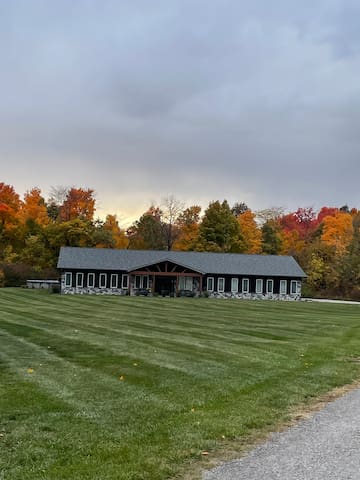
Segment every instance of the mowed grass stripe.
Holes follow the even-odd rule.
[[[228,442],[235,442],[255,431],[267,429],[285,417],[290,408],[334,387],[348,382],[359,376],[359,365],[350,359],[360,356],[359,310],[357,306],[339,306],[296,303],[217,301],[205,299],[121,298],[52,295],[42,292],[7,289],[0,291],[0,382],[0,434],[0,471],[9,479],[64,479],[166,479],[181,471],[189,461],[199,459],[203,450],[215,451]],[[29,365],[35,370],[28,374]]]

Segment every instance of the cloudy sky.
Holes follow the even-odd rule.
[[[0,0],[0,181],[12,184],[19,193],[38,185],[46,196],[53,185],[72,185],[93,188],[97,193],[99,215],[116,212],[125,223],[145,210],[149,204],[171,194],[189,204],[199,203],[205,205],[211,200],[227,198],[229,202],[244,201],[254,210],[274,206],[293,209],[299,206],[348,205],[360,208],[359,184],[360,172],[360,3],[355,0],[169,0]]]

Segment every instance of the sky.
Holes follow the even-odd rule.
[[[228,199],[229,203],[244,202],[253,210],[279,205],[290,211],[302,206],[348,206],[360,208],[359,184],[360,174],[360,2],[353,0],[210,0],[0,0],[0,181],[10,184],[21,194],[35,186],[39,186],[46,198],[52,186],[64,185],[95,189],[99,216],[116,212],[124,225],[142,214],[152,202],[159,203],[166,196],[173,195],[187,205],[199,204],[205,207],[212,200]]]

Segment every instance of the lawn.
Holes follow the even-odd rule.
[[[360,308],[356,305],[340,305],[299,302],[280,302],[201,299],[79,296],[63,296],[21,289],[0,289],[0,478],[5,480],[112,479],[127,480],[164,479],[190,472],[190,478],[195,478],[195,466],[247,440],[255,432],[267,431],[286,419],[291,409],[337,386],[351,382],[360,376]]]

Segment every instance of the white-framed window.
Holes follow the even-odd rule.
[[[136,275],[135,278],[135,288],[139,289],[140,287],[141,289],[141,281],[142,277],[140,275]]]
[[[212,277],[208,277],[207,280],[207,291],[212,292],[214,289],[214,278]]]
[[[299,292],[299,282],[296,280],[291,280],[290,285],[290,293],[294,295],[298,294]]]
[[[116,274],[111,274],[110,281],[110,288],[115,289],[118,287],[118,275]]]
[[[93,273],[88,273],[87,276],[87,286],[91,288],[95,287],[95,274]]]
[[[274,285],[274,281],[272,279],[268,279],[266,282],[266,292],[270,294],[274,293],[273,292]]]
[[[124,274],[122,277],[122,288],[124,289],[128,289],[129,277],[127,274]]]
[[[149,287],[149,279],[148,275],[144,275],[142,278],[143,282],[142,286],[145,290],[146,289]]]
[[[65,287],[72,287],[72,272],[66,272],[65,275]]]
[[[257,294],[262,294],[263,292],[263,279],[256,279],[256,290],[255,290]]]
[[[135,288],[137,289],[148,288],[148,276],[146,275],[136,275],[135,278]]]
[[[179,279],[179,287],[178,285],[179,290],[193,290],[193,277],[189,276],[180,276]]]
[[[219,277],[218,280],[217,284],[218,288],[217,291],[220,292],[224,292],[225,290],[225,278],[221,277]]]
[[[105,273],[100,273],[99,278],[99,288],[106,288],[107,280],[107,274]]]
[[[247,278],[243,278],[242,281],[242,293],[249,293],[249,279]]]
[[[287,280],[280,280],[280,292],[278,292],[282,295],[285,295],[287,292]]]
[[[239,283],[238,278],[232,278],[231,281],[231,292],[236,293],[238,292],[238,285]]]
[[[77,272],[76,275],[76,287],[81,288],[79,287],[83,287],[83,282],[84,274],[79,272]]]

